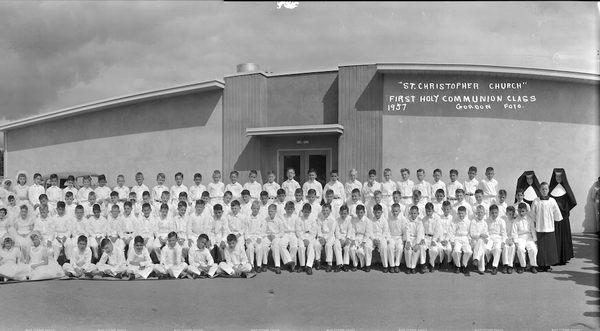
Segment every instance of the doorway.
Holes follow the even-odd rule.
[[[294,169],[296,174],[295,179],[297,181],[302,185],[307,179],[307,173],[309,169],[314,169],[317,174],[317,180],[323,185],[325,185],[327,181],[327,177],[331,170],[332,162],[331,156],[332,152],[331,148],[324,148],[322,149],[294,149],[278,150],[278,155],[277,178],[280,183],[287,180],[287,169],[292,168]]]

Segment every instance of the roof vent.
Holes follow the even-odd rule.
[[[260,68],[258,64],[252,63],[243,63],[238,65],[237,66],[237,73],[244,73],[255,72],[260,71]]]

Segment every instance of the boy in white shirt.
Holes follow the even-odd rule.
[[[479,184],[479,181],[475,178],[477,174],[477,168],[474,166],[470,166],[468,170],[468,178],[469,179],[464,182],[464,188],[466,197],[465,199],[469,204],[473,205],[475,202],[474,195],[477,188]]]
[[[527,212],[530,213],[531,209],[530,205],[524,200],[524,192],[522,189],[518,189],[516,192],[515,197],[515,201],[517,201],[513,204],[513,208],[514,208],[517,210],[520,203],[525,203],[527,206]]]
[[[72,192],[74,198],[76,195],[78,190],[74,186],[75,179],[74,176],[70,175],[66,178],[65,185],[66,187],[62,189],[62,198],[59,200],[63,202],[67,192]]]
[[[356,169],[351,169],[349,172],[348,176],[348,180],[345,185],[345,191],[347,199],[347,204],[350,201],[352,192],[355,190],[353,189],[358,189],[359,193],[362,192],[362,184],[361,182],[357,180],[357,174],[358,174]],[[362,196],[361,196],[359,200],[362,200]]]
[[[391,169],[385,168],[383,174],[383,179],[381,183],[381,187],[382,199],[386,206],[391,206],[392,202],[392,196],[393,192],[397,190],[397,186],[396,182],[392,180],[391,175]]]
[[[239,200],[240,204],[240,213],[246,217],[249,217],[252,212],[251,210],[252,202],[253,201],[249,190],[245,189],[241,191],[241,199]]]
[[[308,191],[307,201],[311,206],[311,214],[316,220],[317,218],[321,212],[322,208],[320,201],[321,200],[317,200],[316,192],[313,188]]]
[[[317,241],[315,244],[315,262],[318,268],[321,264],[320,262],[324,245],[326,254],[325,263],[326,261],[325,270],[327,272],[332,272],[333,256],[333,248],[335,241],[335,232],[336,220],[331,212],[331,206],[329,203],[325,203],[322,207],[321,213],[317,219]],[[335,272],[339,272],[342,261],[342,256],[336,256],[336,265]]]
[[[519,217],[512,223],[512,238],[515,244],[520,265],[521,266],[517,269],[517,273],[522,273],[527,264],[525,255],[526,251],[529,256],[530,266],[531,264],[530,271],[533,273],[537,273],[537,255],[538,249],[536,244],[537,238],[535,225],[533,219],[528,216],[527,208],[524,202],[519,205],[518,209]]]
[[[433,172],[433,176],[434,180],[431,184],[431,190],[432,194],[436,194],[437,190],[442,189],[445,197],[447,194],[446,184],[441,180],[442,176],[442,172],[441,169],[435,169]]]
[[[77,246],[77,240],[80,236],[84,236],[87,238],[89,235],[88,231],[88,227],[84,215],[83,206],[77,205],[75,209],[75,216],[72,222],[68,226],[70,234],[68,240],[67,238],[65,253],[72,252],[72,249]],[[67,255],[67,259],[71,259],[71,256]]]
[[[187,269],[187,265],[184,261],[184,257],[181,246],[177,245],[178,237],[176,232],[173,231],[168,234],[168,243],[163,247],[161,251],[160,262],[160,266],[162,270],[162,274],[168,274],[170,277],[177,278],[185,276],[185,270]]]
[[[344,200],[334,198],[335,194],[333,190],[329,189],[325,191],[325,198],[323,204],[327,203],[330,204],[331,208],[331,215],[335,221],[339,215],[339,209],[342,205]]]
[[[466,212],[466,216],[470,221],[473,217],[473,210],[470,204],[464,200],[465,196],[464,191],[463,189],[457,189],[456,192],[456,202],[453,207],[454,216],[457,216],[458,212],[458,210],[461,206],[465,208]]]
[[[485,211],[485,215],[484,215],[486,218],[489,217],[489,209],[490,205],[486,202],[483,199],[483,192],[480,188],[475,191],[474,197],[475,201],[471,207],[475,210],[478,206],[482,205]]]
[[[292,167],[287,170],[286,176],[287,174],[287,180],[282,183],[281,186],[286,192],[286,200],[288,201],[292,201],[294,200],[296,191],[301,188],[300,184],[294,179],[295,175],[295,171]],[[304,197],[303,193],[301,197]]]
[[[39,232],[44,240],[42,243],[42,245],[52,249],[52,243],[54,239],[54,218],[49,215],[48,206],[44,205],[40,205],[39,209],[39,213],[36,217],[34,222],[34,226],[33,230]],[[2,216],[0,213],[0,224],[8,221],[6,220],[2,221]],[[3,229],[0,231],[5,232],[0,235],[5,235],[7,230]]]
[[[360,198],[362,196],[360,190],[356,188],[352,190],[351,195],[351,199],[347,206],[348,206],[349,215],[352,217],[356,217],[356,210],[357,206],[362,205],[364,208],[364,205]]]
[[[250,196],[252,199],[252,201],[257,201],[262,190],[262,184],[256,181],[258,174],[256,170],[252,169],[249,173],[249,182],[245,183],[243,187],[244,189],[248,191]]]
[[[388,242],[390,238],[390,232],[388,223],[387,218],[383,217],[383,212],[384,208],[380,204],[376,204],[373,208],[372,231],[373,235],[372,239],[374,249],[377,248],[381,259],[382,265],[382,272],[386,273],[390,271],[388,268],[390,267],[389,261],[390,257],[388,253]]]
[[[92,253],[90,249],[87,244],[87,237],[83,236],[79,236],[77,240],[77,246],[73,248],[71,254],[70,252],[71,259],[69,263],[64,263],[62,267],[66,275],[70,277],[76,277],[80,278],[84,276],[91,278],[93,273],[97,271],[96,265],[92,264]]]
[[[316,198],[319,202],[322,200],[323,196],[323,187],[320,182],[317,181],[317,175],[316,170],[312,169],[311,168],[308,172],[308,179],[302,186],[305,196],[307,196],[310,189],[314,189],[316,194]]]
[[[65,195],[65,212],[68,216],[73,217],[75,216],[75,209],[77,205],[74,201],[74,197],[72,192],[68,191]]]
[[[214,170],[212,176],[213,181],[207,185],[207,189],[209,193],[211,199],[211,203],[214,207],[217,204],[223,204],[223,198],[225,191],[225,184],[221,180],[221,172],[218,170]]]
[[[230,233],[235,235],[237,239],[237,244],[243,248],[245,241],[245,234],[247,230],[247,222],[248,218],[240,212],[240,204],[238,200],[231,201],[231,212],[226,218],[227,223],[227,227]]]
[[[414,206],[418,207],[419,215],[420,219],[421,218],[425,216],[425,202],[421,197],[421,192],[418,190],[416,190],[412,192],[411,199],[411,203],[407,206],[406,207],[404,216],[408,219],[410,214],[410,207]]]
[[[139,172],[137,172],[135,176],[136,185],[134,185],[131,189],[131,191],[136,193],[136,198],[138,203],[142,201],[143,194],[143,192],[148,191],[149,191],[148,185],[147,187],[144,183],[143,185],[144,178],[143,173]],[[166,190],[166,187],[164,187],[164,190]],[[163,182],[164,184],[164,180],[163,178]]]
[[[51,174],[50,177],[50,181],[51,187],[49,187],[46,191],[47,196],[48,198],[48,202],[51,209],[56,209],[56,206],[57,202],[62,200],[63,198],[63,194],[62,190],[58,187],[58,176],[55,174]]]
[[[28,187],[28,197],[29,201],[34,208],[38,205],[39,205],[39,197],[41,194],[45,194],[46,192],[45,188],[41,185],[42,178],[41,174],[37,173],[35,173],[33,178],[34,182],[33,184]]]
[[[375,191],[381,191],[382,187],[380,183],[376,181],[377,177],[376,170],[371,168],[368,173],[368,181],[363,184],[362,189],[362,197],[363,195],[365,205],[373,204],[374,194]]]
[[[494,176],[494,169],[491,167],[487,167],[485,175],[487,176],[479,183],[478,187],[483,191],[483,201],[488,204],[492,204],[496,203],[497,199],[498,189],[498,184],[497,180],[493,178]]]
[[[84,208],[84,217],[89,218],[93,216],[93,206],[97,204],[101,207],[97,202],[96,195],[94,191],[90,191],[88,195],[87,202],[82,204]]]
[[[194,184],[189,187],[189,196],[191,201],[194,202],[201,199],[202,197],[203,192],[206,191],[206,187],[202,184],[202,175],[199,173],[195,173],[193,178]],[[196,235],[196,237],[194,239],[198,237]]]
[[[170,195],[169,191],[166,191],[166,190],[161,193],[159,201],[155,202],[153,208],[154,212],[153,212],[155,217],[156,217],[160,216],[161,212],[161,208],[163,204],[167,205],[168,208],[170,204]],[[166,234],[165,234],[165,240],[166,238]]]
[[[276,198],[274,202],[273,203],[277,206],[277,210],[278,216],[282,217],[285,213],[285,207],[288,201],[286,203],[285,196],[285,191],[282,189],[278,189],[276,193]]]
[[[151,255],[154,252],[157,256],[160,254],[160,242],[156,239],[157,226],[158,226],[156,218],[152,216],[150,203],[146,202],[142,206],[140,215],[137,218],[135,229],[135,233],[140,236],[144,239],[144,244],[148,250]]]
[[[92,208],[92,216],[87,219],[88,229],[89,234],[88,239],[89,246],[92,248],[93,256],[95,260],[99,259],[99,254],[98,249],[102,240],[106,237],[108,229],[107,230],[108,225],[107,221],[105,217],[101,215],[101,209],[99,205],[95,204]]]
[[[188,219],[187,210],[187,203],[184,201],[179,201],[177,208],[177,214],[173,218],[175,225],[175,232],[177,233],[178,241],[178,245],[181,246],[183,255],[186,257],[190,246],[188,240],[186,240],[187,236],[187,224],[189,223]]]
[[[281,260],[281,254],[286,252],[281,249],[279,242],[283,236],[283,227],[281,219],[277,214],[277,207],[274,203],[268,206],[268,214],[265,220],[265,235],[262,240],[264,243],[263,248],[262,273],[267,271],[268,254],[271,250],[275,266],[274,272],[277,274],[281,274],[280,266]],[[286,262],[291,260],[288,251],[283,260]]]
[[[319,231],[318,228],[319,226],[315,217],[311,216],[311,204],[305,203],[296,222],[296,236],[298,239],[298,246],[299,264],[300,266],[297,270],[297,272],[302,272],[306,265],[306,273],[311,276],[313,272],[312,269],[315,259],[316,252],[315,247],[321,245],[316,238]]]
[[[454,202],[457,200],[456,197],[456,191],[459,189],[463,190],[463,194],[464,192],[464,186],[457,180],[459,175],[458,170],[454,169],[450,169],[449,174],[450,181],[447,185],[447,200]]]
[[[118,199],[121,203],[122,202],[128,201],[130,190],[128,187],[124,186],[125,182],[125,178],[123,174],[119,174],[116,179],[117,185],[113,189],[114,192],[115,190],[118,194]]]
[[[121,219],[121,208],[116,204],[111,207],[110,212],[107,216],[107,235],[116,250],[120,251],[124,251],[125,246],[123,240],[119,237],[119,233],[121,233],[122,220]]]
[[[227,237],[227,246],[224,250],[225,261],[224,261],[219,264],[219,269],[231,276],[239,276],[243,278],[250,278],[255,275],[251,272],[252,269],[242,245],[238,244],[238,237],[234,234],[229,234]]]
[[[388,219],[388,225],[390,232],[390,238],[388,242],[388,253],[390,269],[390,272],[399,273],[400,269],[399,269],[404,248],[403,238],[404,236],[405,223],[407,222],[406,218],[401,213],[401,207],[399,203],[393,203],[391,207],[391,213]]]
[[[439,217],[433,210],[433,204],[429,202],[425,204],[425,215],[422,219],[422,222],[424,230],[424,238],[421,243],[420,262],[422,266],[422,270],[426,272],[433,272],[437,258],[441,255],[443,260],[443,252],[441,247],[435,239],[436,233],[440,232],[439,228],[440,226]],[[429,266],[427,269],[426,260],[427,254],[429,258]]]
[[[177,203],[179,199],[179,195],[181,192],[185,192],[187,196],[188,192],[188,188],[183,184],[184,175],[180,172],[179,172],[175,174],[175,180],[176,184],[171,187],[170,192],[171,198],[173,203]]]
[[[208,233],[209,237],[212,248],[211,250],[211,254],[216,262],[221,260],[224,258],[223,251],[226,245],[226,237],[229,232],[226,219],[223,215],[223,209],[221,204],[215,204],[213,208],[212,228],[209,234]]]
[[[107,182],[106,177],[105,175],[99,175],[98,178],[98,187],[95,188],[94,191],[96,195],[97,201],[99,204],[103,204],[106,205],[110,200],[111,189],[107,186],[106,187]]]
[[[147,279],[150,275],[150,274],[156,270],[160,270],[153,262],[151,258],[148,250],[144,244],[144,239],[140,236],[136,236],[133,241],[132,249],[129,250],[127,260],[127,271],[130,280],[137,278]]]
[[[404,255],[407,268],[407,274],[415,274],[415,270],[420,258],[422,242],[424,238],[424,232],[423,225],[419,217],[419,208],[414,205],[410,207],[408,220],[405,224],[404,233]],[[421,273],[425,272],[421,267]]]
[[[108,204],[107,203],[105,212],[108,214],[106,215],[108,218],[108,215],[111,211],[113,207],[115,205],[119,207],[119,211],[122,211],[123,209],[123,203],[119,202],[118,199],[118,194],[116,191],[112,191],[110,194],[110,200]]]
[[[498,192],[498,200],[496,203],[499,209],[499,217],[504,217],[506,214],[506,207],[507,209],[508,205],[506,202],[507,193],[505,189],[500,189]]]
[[[67,240],[70,234],[70,229],[69,227],[74,217],[65,214],[65,202],[59,201],[57,204],[57,214],[54,220],[54,240],[53,244],[54,256],[57,261],[61,255],[61,251],[65,250],[67,246]],[[67,252],[64,251],[66,257]]]
[[[288,201],[293,201],[295,205],[295,214],[301,215],[300,214],[302,213],[302,209],[306,201],[304,200],[304,196],[303,192],[301,188],[297,188],[295,192],[294,193],[294,200],[290,200]]]
[[[233,200],[237,200],[241,198],[241,191],[243,190],[243,186],[236,180],[238,180],[239,172],[234,170],[230,172],[230,183],[225,186],[225,190],[231,192]],[[238,239],[238,243],[239,245],[239,241]]]
[[[333,170],[329,173],[331,177],[330,182],[328,182],[323,189],[326,193],[329,189],[333,191],[333,199],[336,200],[336,205],[341,206],[346,200],[346,196],[344,186],[339,180],[338,170]],[[335,213],[337,214],[337,210]]]
[[[164,184],[166,177],[164,173],[158,173],[156,179],[157,183],[158,184],[153,187],[151,196],[153,203],[162,203],[161,198],[162,195],[164,191],[169,191],[168,186],[167,188]],[[158,207],[154,209],[158,210]]]
[[[470,275],[469,269],[467,268],[468,262],[473,253],[471,246],[470,233],[470,221],[466,214],[467,214],[467,209],[463,206],[458,207],[455,220],[453,224],[453,240],[452,245],[453,247],[452,258],[456,267],[455,273],[463,272],[466,276]],[[462,260],[460,259],[462,254]]]
[[[503,216],[498,216],[504,218],[506,226],[507,232],[507,238],[502,255],[502,262],[505,267],[502,271],[502,273],[513,274],[513,266],[516,253],[516,246],[512,234],[512,226],[515,220],[515,209],[512,205],[505,208],[507,213]]]
[[[401,168],[401,174],[402,178],[397,184],[398,189],[402,195],[401,199],[401,203],[407,206],[411,204],[412,200],[412,194],[414,187],[414,182],[409,179],[410,173],[409,169],[405,168]]]
[[[263,184],[263,190],[268,192],[270,202],[274,202],[276,200],[280,186],[276,181],[275,183],[275,173],[271,171],[270,170],[267,174],[267,182]]]
[[[349,237],[351,241],[350,254],[353,264],[352,271],[356,271],[357,269],[358,262],[360,262],[362,269],[366,272],[370,272],[371,259],[373,247],[372,240],[372,223],[365,215],[365,207],[359,204],[356,208],[357,216],[352,220],[351,225],[350,235]]]
[[[265,219],[268,215],[268,209],[271,204],[272,204],[270,200],[269,199],[268,192],[266,191],[261,191],[259,198],[260,202],[260,206],[259,204],[260,209],[259,214]]]
[[[123,213],[120,218],[121,224],[119,228],[119,237],[123,242],[125,248],[127,246],[128,252],[133,250],[133,240],[136,235],[135,228],[136,218],[132,212],[132,205],[130,201],[126,201],[123,206]]]
[[[295,228],[299,216],[294,214],[294,202],[288,201],[285,205],[285,214],[281,217],[282,221],[282,225],[283,235],[279,242],[282,255],[284,262],[288,267],[290,272],[293,272],[296,264],[297,255],[298,247],[298,240]],[[289,262],[285,262],[287,256],[291,256]],[[289,246],[289,251],[288,248],[288,244]]]
[[[489,218],[486,220],[489,234],[489,240],[485,248],[486,261],[490,261],[493,255],[491,274],[496,275],[497,273],[497,269],[503,249],[506,252],[505,248],[507,237],[506,225],[504,219],[499,217],[498,207],[495,204],[489,207]]]
[[[485,259],[486,246],[490,241],[487,223],[486,224],[485,217],[485,211],[483,206],[479,206],[476,208],[475,215],[476,215],[470,225],[470,231],[471,243],[473,247],[473,265],[477,268],[477,272],[481,275],[483,275],[485,270]]]
[[[414,190],[419,190],[422,194],[422,198],[426,202],[430,202],[432,199],[432,195],[431,184],[428,182],[424,180],[425,173],[425,169],[418,169],[417,172],[417,179],[418,181],[414,184],[413,189]]]
[[[367,215],[366,215],[371,221],[374,217],[374,213],[373,210],[374,206],[378,204],[382,206],[382,208],[386,210],[388,209],[387,205],[383,202],[383,196],[381,191],[377,190],[373,193],[373,198],[370,203],[365,203],[365,207],[367,211]],[[388,216],[384,215],[384,218]]]
[[[252,267],[252,271],[261,272],[261,265],[263,254],[263,244],[262,239],[265,235],[266,228],[265,219],[260,213],[260,202],[256,200],[251,203],[251,213],[247,216],[246,235],[246,252],[249,262]],[[256,269],[255,266],[255,260],[256,262]]]
[[[76,196],[75,199],[79,204],[83,204],[86,202],[90,192],[94,191],[91,187],[91,177],[89,176],[84,176],[83,179],[83,187],[81,187],[78,191]]]
[[[435,193],[435,198],[433,202],[432,202],[434,210],[434,212],[440,216],[443,215],[443,204],[445,196],[445,191],[441,189],[438,189]]]
[[[211,279],[215,276],[219,268],[217,264],[215,264],[210,252],[206,246],[210,242],[208,237],[204,232],[197,237],[196,245],[193,245],[190,249],[188,253],[188,257],[189,265],[187,269],[189,273],[197,277],[204,275],[208,275]]]
[[[348,206],[345,204],[340,207],[339,216],[336,220],[335,235],[334,252],[336,257],[336,261],[343,261],[343,264],[341,268],[344,272],[349,272],[350,254],[350,239],[348,238],[351,226],[352,216],[349,215],[349,211]],[[338,259],[338,257],[342,257],[342,260]]]
[[[194,208],[189,208],[194,211],[188,215],[188,221],[186,227],[186,237],[188,241],[188,247],[193,248],[196,244],[198,236],[202,234],[207,234],[211,232],[212,228],[211,218],[211,214],[207,212],[204,200],[198,199],[194,204]]]
[[[443,214],[438,218],[439,227],[437,227],[437,230],[434,235],[434,239],[440,247],[440,259],[442,266],[444,270],[449,270],[449,265],[452,261],[452,250],[453,248],[451,243],[454,242],[453,220],[451,203],[448,201],[444,201],[442,204],[442,208]]]

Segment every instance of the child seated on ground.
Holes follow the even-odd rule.
[[[99,261],[96,266],[98,270],[97,269],[97,274],[105,276],[120,278],[125,274],[127,270],[125,257],[123,250],[115,249],[110,239],[106,238],[101,241],[102,254]]]
[[[168,234],[167,245],[164,246],[161,251],[160,262],[161,272],[162,276],[167,275],[171,277],[176,278],[182,277],[186,275],[185,270],[187,269],[187,265],[184,261],[182,250],[181,246],[177,245],[178,239],[177,232],[173,231]]]
[[[133,249],[128,252],[127,263],[127,271],[130,279],[139,278],[147,279],[156,269],[157,271],[156,265],[152,261],[148,249],[144,246],[145,241],[143,237],[138,235],[134,239]]]
[[[29,269],[28,276],[29,280],[38,280],[58,278],[64,276],[63,270],[53,258],[53,254],[52,249],[41,245],[43,239],[39,231],[33,231],[30,236],[32,243],[29,250],[27,265]]]
[[[244,278],[254,277],[254,275],[251,271],[252,267],[248,261],[247,257],[242,245],[237,245],[238,237],[234,234],[229,234],[227,237],[227,246],[224,251],[225,261],[219,264],[219,269],[225,273],[231,276],[238,276]]]
[[[187,269],[189,274],[193,276],[191,277],[197,278],[204,275],[208,275],[210,278],[214,278],[219,268],[218,264],[215,264],[211,254],[207,246],[209,239],[208,235],[203,233],[198,236],[195,247],[191,247],[188,253],[188,259],[189,265]]]
[[[65,274],[70,277],[78,277],[80,278],[86,276],[92,278],[93,273],[97,271],[96,265],[92,264],[92,252],[88,245],[88,241],[87,237],[82,235],[78,237],[77,242],[77,246],[72,248],[72,251],[69,263],[64,263],[62,267]]]

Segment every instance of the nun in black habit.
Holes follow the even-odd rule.
[[[540,184],[533,170],[529,170],[524,172],[518,179],[517,182],[516,193],[521,189],[524,193],[524,200],[530,207],[534,199],[541,196],[540,189]],[[515,203],[517,202],[516,195],[517,195],[515,192]]]
[[[559,222],[555,222],[555,233],[559,260],[558,265],[564,265],[574,256],[570,224],[569,220],[570,210],[575,207],[577,203],[572,190],[568,182],[565,170],[562,168],[554,168],[549,185],[550,196],[555,199],[562,215],[563,220]]]

